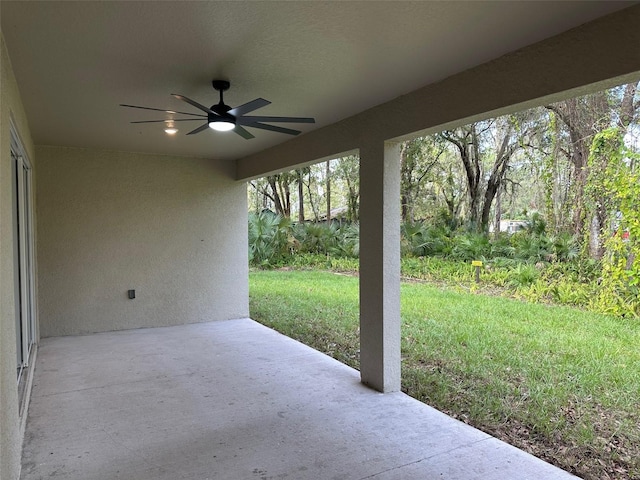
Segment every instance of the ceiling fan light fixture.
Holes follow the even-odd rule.
[[[224,118],[218,119],[212,119],[208,122],[208,126],[214,130],[222,132],[230,131],[234,129],[236,125],[232,120]]]
[[[174,122],[171,120],[167,120],[169,121],[165,121],[165,125],[164,132],[169,135],[175,135],[178,131],[178,130],[175,126]]]

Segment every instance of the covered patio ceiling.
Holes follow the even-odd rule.
[[[29,2],[4,0],[0,5],[2,26],[35,144],[81,147],[190,156],[228,160],[241,159],[292,139],[287,135],[253,129],[256,139],[246,140],[235,134],[206,131],[194,136],[183,135],[199,124],[185,121],[176,137],[166,136],[160,124],[129,124],[134,120],[162,119],[164,113],[120,108],[120,103],[196,112],[194,108],[170,97],[170,93],[180,93],[208,106],[218,102],[209,81],[216,78],[231,80],[231,87],[224,99],[233,107],[261,96],[273,103],[255,113],[261,115],[310,116],[316,119],[315,125],[298,125],[304,134],[319,129],[533,43],[631,5],[636,2],[541,2],[529,1],[507,2],[142,2]]]

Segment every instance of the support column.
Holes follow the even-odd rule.
[[[400,369],[401,363],[400,340],[400,152],[398,143],[386,143],[375,141],[361,147],[360,152],[360,355],[361,380],[365,384],[382,392],[400,391]]]

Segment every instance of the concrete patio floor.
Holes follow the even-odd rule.
[[[400,393],[382,395],[361,385],[357,371],[249,319],[229,321],[43,339],[39,349],[23,453],[22,480],[33,480],[54,477],[58,479],[198,480],[229,479],[369,479],[384,480],[407,479],[569,479],[573,476]]]

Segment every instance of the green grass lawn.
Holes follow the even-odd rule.
[[[640,479],[640,323],[569,308],[526,303],[510,299],[461,292],[420,283],[402,283],[402,366],[403,390],[410,395],[443,411],[587,479],[616,478]],[[251,271],[250,276],[250,309],[252,318],[358,369],[359,334],[358,327],[358,278],[329,272],[288,270],[284,271]]]

